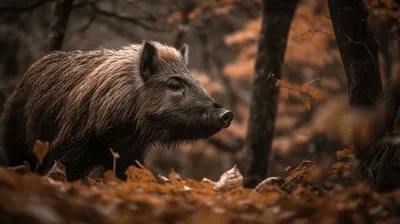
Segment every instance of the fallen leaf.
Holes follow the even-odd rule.
[[[261,193],[262,192],[270,192],[274,191],[278,192],[282,194],[286,194],[286,192],[280,187],[285,183],[285,179],[281,177],[271,177],[267,178],[258,184],[253,190],[253,192]]]
[[[49,171],[45,176],[52,179],[53,180],[57,181],[64,182],[68,179],[67,178],[65,170],[65,166],[58,162],[59,161],[54,161],[54,163],[52,167]]]
[[[225,172],[215,184],[213,188],[216,191],[222,192],[239,190],[243,189],[243,177],[237,167],[237,165],[236,164],[233,168]]]
[[[37,158],[39,162],[39,164],[42,164],[43,162],[43,160],[48,151],[49,147],[49,143],[46,141],[43,142],[39,140],[36,140],[36,142],[33,148],[33,151]]]
[[[159,175],[158,176],[159,182],[162,184],[167,183],[171,183],[171,181],[166,177]]]
[[[142,183],[151,182],[156,182],[156,180],[152,173],[148,170],[145,168],[139,168],[133,165],[128,167],[125,173],[127,176],[127,182],[144,182]]]
[[[334,169],[338,169],[342,168],[344,164],[342,162],[338,162],[332,165],[333,170]]]
[[[354,158],[354,155],[352,149],[348,148],[344,148],[346,149],[338,150],[336,153],[336,158],[337,160],[341,160],[343,158],[350,158],[350,159]]]
[[[117,176],[116,178],[115,172],[111,171],[112,170],[108,170],[104,172],[104,180],[106,183],[109,182],[115,182],[119,183],[122,182]]]
[[[169,179],[173,185],[179,189],[183,189],[184,187],[184,183],[180,175],[177,173],[172,169],[168,176],[169,176]]]

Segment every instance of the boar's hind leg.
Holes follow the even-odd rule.
[[[26,143],[26,119],[25,112],[24,108],[25,102],[22,97],[12,94],[10,97],[9,102],[5,105],[2,118],[0,130],[1,135],[0,138],[1,144],[0,149],[4,160],[1,165],[15,166],[22,165],[24,161],[28,161],[32,167],[33,163],[35,163],[35,158],[30,149]]]
[[[99,164],[103,162],[104,164],[103,157],[104,152],[107,148],[100,144],[96,143],[96,140],[91,140],[71,141],[65,140],[50,147],[48,155],[46,159],[46,165],[42,167],[39,172],[43,174],[48,172],[51,167],[54,163],[55,160],[65,166],[67,178],[70,182],[71,181],[79,179],[84,179],[88,172],[87,172],[90,168]]]

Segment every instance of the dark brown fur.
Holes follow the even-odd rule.
[[[233,118],[228,116],[227,120],[221,123],[221,113],[228,113],[224,108],[216,104],[187,69],[188,58],[187,57],[188,49],[186,45],[180,51],[157,42],[145,42],[140,45],[130,45],[116,51],[103,49],[92,51],[54,52],[42,58],[32,65],[6,103],[3,116],[2,140],[9,166],[21,165],[24,160],[28,160],[32,165],[37,162],[31,150],[35,140],[50,141],[50,151],[44,164],[39,171],[43,173],[49,168],[55,159],[66,166],[68,179],[73,180],[79,178],[92,167],[100,165],[108,169],[112,167],[112,160],[109,147],[121,155],[117,165],[117,176],[124,178],[124,172],[128,165],[133,164],[135,159],[142,161],[145,148],[152,143],[173,144],[209,137],[228,125]]]

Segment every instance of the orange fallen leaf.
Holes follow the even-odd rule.
[[[48,151],[49,147],[49,143],[46,141],[43,142],[39,140],[36,140],[36,142],[33,148],[33,151],[37,158],[39,162],[39,164],[42,164],[43,162],[43,160]]]
[[[111,171],[112,170],[108,170],[104,172],[104,181],[107,182],[119,182],[117,183],[123,182],[120,179],[116,177],[115,172]]]
[[[152,173],[148,170],[145,168],[139,168],[133,165],[128,167],[125,173],[127,176],[127,182],[156,182],[156,180]]]

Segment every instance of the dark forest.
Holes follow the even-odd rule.
[[[397,109],[400,104],[400,1],[392,0],[132,0],[0,0],[0,223],[265,223],[400,223],[400,122]]]

